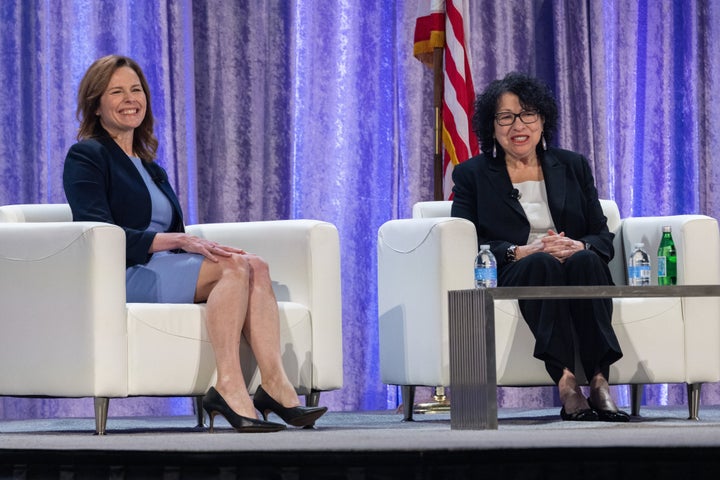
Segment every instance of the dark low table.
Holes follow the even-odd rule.
[[[680,285],[676,286],[586,286],[481,288],[469,290],[448,291],[449,308],[450,385],[452,394],[451,407],[451,429],[468,430],[497,429],[497,403],[496,360],[494,326],[494,300],[507,299],[564,299],[642,297],[703,297],[720,296],[720,285]]]

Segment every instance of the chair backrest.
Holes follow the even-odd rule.
[[[412,214],[412,218],[424,218],[447,217],[451,217],[451,211],[452,201],[421,201],[423,202],[418,202],[413,205]]]
[[[73,220],[71,209],[68,204],[17,204],[13,205],[0,206],[0,223],[25,223],[48,222],[72,222]]]
[[[626,285],[626,279],[625,256],[623,245],[622,228],[622,220],[617,205],[613,200],[601,199],[600,201],[605,217],[606,215],[608,228],[615,235],[613,240],[614,256],[608,265],[612,277],[615,285]]]
[[[600,201],[603,212],[607,218],[608,229],[615,234],[613,242],[615,253],[614,257],[610,263],[609,267],[613,280],[616,285],[622,285],[626,284],[625,259],[622,237],[622,220],[620,216],[619,210],[615,201],[607,199],[601,199]],[[452,201],[424,201],[413,204],[412,217],[417,218],[447,217],[451,216],[451,211]]]
[[[622,222],[617,204],[612,200],[604,199],[600,199],[600,202],[603,212],[607,219],[607,223],[609,230],[617,235],[619,234],[622,224]]]
[[[430,218],[451,216],[452,201],[424,201],[413,204],[412,214],[413,218]],[[608,227],[611,232],[615,232],[621,227],[621,221],[617,205],[613,200],[601,199],[600,202],[604,213],[608,220]]]

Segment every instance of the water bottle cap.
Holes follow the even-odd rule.
[[[639,243],[635,243],[634,246],[636,248],[642,248],[644,247],[644,243],[642,242],[637,242]]]
[[[671,226],[664,226],[663,225],[662,230],[664,233],[671,232]]]
[[[488,244],[484,244],[480,246],[481,251],[482,250],[484,249],[488,249],[490,248]]]

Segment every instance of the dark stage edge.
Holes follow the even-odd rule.
[[[720,407],[701,407],[701,421],[685,421],[685,408],[643,408],[642,416],[627,424],[561,422],[555,409],[529,410],[501,409],[497,431],[452,431],[448,414],[416,415],[416,422],[401,422],[401,415],[390,412],[330,412],[319,421],[315,430],[294,429],[270,434],[237,434],[226,428],[214,434],[193,426],[193,417],[109,418],[107,436],[93,436],[93,419],[44,419],[0,422],[0,478],[27,479],[136,479],[155,478],[180,479],[481,479],[571,479],[720,479]]]

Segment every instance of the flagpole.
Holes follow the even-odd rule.
[[[443,64],[444,48],[438,47],[433,48],[433,94],[434,116],[434,200],[440,201],[445,199],[443,190],[444,182],[442,130],[442,117],[444,78],[444,66]],[[442,385],[434,388],[433,401],[428,403],[420,403],[412,406],[414,413],[435,413],[448,412],[450,408],[450,404],[449,400],[445,394],[445,389]]]
[[[434,200],[444,200],[443,187],[444,180],[443,171],[442,123],[443,87],[444,76],[443,67],[443,48],[437,47],[433,49],[433,94],[434,116]]]
[[[425,65],[433,69],[434,147],[433,157],[434,193],[434,200],[441,201],[450,196],[452,192],[444,192],[445,184],[445,154],[452,158],[448,168],[452,169],[454,164],[464,161],[478,153],[477,141],[471,130],[471,125],[465,125],[472,110],[472,103],[475,95],[469,66],[470,62],[466,39],[469,38],[468,19],[468,0],[419,0],[419,14],[415,25],[413,54]],[[450,403],[443,386],[435,386],[434,402],[414,405],[413,411],[417,413],[426,413],[448,411]],[[444,53],[446,45],[453,52],[463,53],[463,59],[456,59],[448,65],[444,61]],[[448,79],[449,93],[454,90],[454,98],[447,103],[447,110],[443,111],[444,101],[444,78]],[[457,26],[462,25],[462,29],[447,28],[449,24]],[[412,397],[403,400],[411,404],[415,402]],[[462,128],[458,128],[458,122],[462,122]],[[448,122],[444,124],[443,115]],[[448,141],[446,146],[442,140]]]

